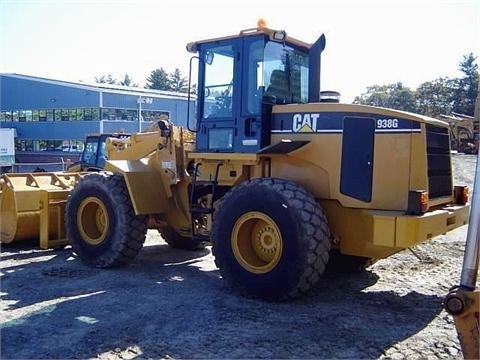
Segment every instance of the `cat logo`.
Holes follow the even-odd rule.
[[[303,132],[308,133],[317,131],[317,121],[319,117],[319,113],[298,113],[293,115],[293,127],[292,125],[293,132]]]

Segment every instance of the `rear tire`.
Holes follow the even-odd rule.
[[[330,234],[324,212],[309,192],[292,182],[280,179],[263,178],[249,181],[231,189],[221,201],[213,219],[212,239],[215,262],[222,276],[229,285],[244,295],[257,297],[269,300],[284,300],[288,298],[297,297],[311,289],[318,282],[326,267],[330,245]]]
[[[85,263],[101,268],[113,267],[128,263],[135,257],[141,249],[145,240],[147,229],[147,219],[144,215],[136,217],[123,176],[109,173],[91,173],[83,177],[77,184],[68,197],[65,216],[67,236],[72,245],[74,251]]]

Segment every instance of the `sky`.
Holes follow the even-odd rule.
[[[464,55],[471,53],[480,57],[480,0],[276,0],[244,0],[240,1],[216,0],[95,0],[0,0],[0,73],[15,73],[71,81],[94,82],[95,78],[110,74],[119,80],[128,73],[139,86],[145,86],[145,79],[152,70],[162,67],[169,73],[178,67],[184,76],[188,76],[190,54],[185,47],[188,42],[236,34],[241,30],[255,27],[259,18],[265,19],[269,28],[286,30],[288,35],[312,44],[323,33],[326,37],[326,47],[322,55],[321,89],[340,91],[343,102],[351,102],[356,96],[365,92],[368,86],[400,82],[414,90],[421,83],[443,77],[460,77],[458,66]]]

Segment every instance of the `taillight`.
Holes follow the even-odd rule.
[[[460,205],[464,205],[468,203],[469,191],[468,186],[455,186],[454,189],[454,199],[455,203]]]
[[[428,207],[429,197],[428,192],[423,190],[414,190],[409,192],[408,196],[408,200],[407,213],[415,215],[421,215],[428,211]]]

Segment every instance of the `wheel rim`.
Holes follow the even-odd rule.
[[[283,241],[281,233],[275,222],[268,216],[259,212],[248,212],[240,217],[235,223],[232,233],[231,240],[232,247],[235,257],[242,267],[252,273],[263,274],[272,270],[278,263],[282,255]]]
[[[102,201],[95,197],[88,197],[81,202],[77,215],[77,223],[79,231],[83,239],[89,244],[94,245],[98,245],[104,241],[107,235],[109,224],[109,219],[107,209]]]

